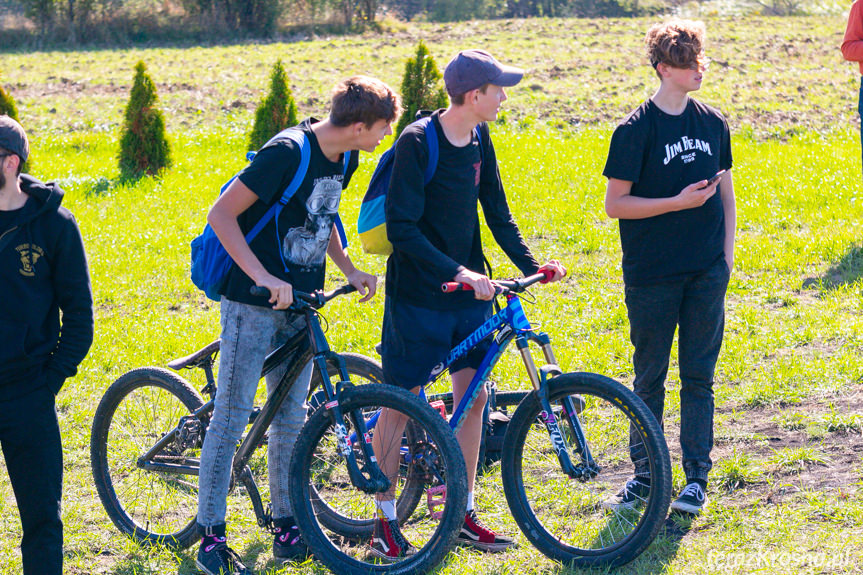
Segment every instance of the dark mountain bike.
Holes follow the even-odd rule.
[[[267,428],[308,361],[314,364],[309,415],[295,446],[291,467],[291,499],[296,521],[302,525],[315,557],[337,573],[422,573],[436,566],[452,548],[464,514],[466,495],[462,487],[447,502],[440,517],[434,517],[415,504],[406,533],[419,552],[396,562],[383,562],[368,552],[375,514],[374,495],[395,483],[398,496],[412,501],[416,490],[423,491],[424,482],[445,480],[449,485],[466,485],[465,464],[453,433],[438,412],[409,392],[381,383],[380,367],[368,358],[354,354],[339,355],[331,351],[316,311],[336,296],[356,291],[349,285],[325,294],[294,292],[295,302],[286,313],[301,313],[307,318],[307,331],[298,333],[265,359],[262,377],[284,362],[290,366],[265,404],[250,415],[249,428],[233,459],[230,507],[236,507],[243,493],[249,497],[258,526],[272,529],[272,518],[257,480],[267,470],[260,446],[267,444]],[[159,544],[178,549],[189,547],[197,538],[195,517],[201,449],[217,391],[212,369],[219,346],[215,341],[198,352],[170,363],[172,369],[199,368],[206,373],[206,403],[187,381],[166,370],[150,367],[127,372],[111,385],[97,408],[91,432],[91,462],[96,489],[110,518],[120,530],[142,544]],[[401,469],[397,477],[386,478],[377,464],[365,418],[383,407],[400,412],[410,421],[398,449]],[[343,509],[350,508],[352,518],[346,521]],[[367,384],[355,386],[351,379],[363,379]]]

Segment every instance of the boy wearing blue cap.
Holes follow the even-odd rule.
[[[432,179],[424,185],[424,174],[429,159],[424,127],[416,123],[407,127],[397,141],[391,182],[385,205],[388,238],[394,249],[387,263],[386,296],[381,349],[385,381],[417,393],[427,381],[434,366],[444,360],[451,349],[490,317],[494,288],[484,271],[477,202],[481,203],[485,219],[497,243],[523,274],[530,275],[547,268],[554,273],[552,282],[564,277],[565,269],[555,260],[540,266],[525,243],[509,211],[487,123],[495,120],[506,95],[505,88],[517,85],[524,71],[503,65],[483,50],[466,50],[458,53],[445,68],[444,80],[451,102],[447,109],[435,112],[430,118],[439,140],[439,159]],[[482,416],[487,397],[482,389],[457,436],[464,454],[468,472],[468,507],[459,542],[487,551],[501,551],[514,544],[512,539],[495,533],[478,520],[473,503],[473,492],[482,428]],[[372,545],[373,552],[383,558],[410,555],[415,549],[402,537],[396,518],[394,493],[379,495],[378,513]],[[460,401],[487,349],[479,345],[471,354],[451,365],[455,405]],[[376,440],[402,430],[383,415],[377,426]],[[473,292],[442,293],[440,285],[451,280],[471,285]],[[382,457],[381,467],[388,470],[391,462]]]

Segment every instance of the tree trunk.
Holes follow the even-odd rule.
[[[344,0],[343,7],[344,11],[345,23],[345,28],[350,29],[352,25],[352,20],[353,16],[354,8],[353,0]]]

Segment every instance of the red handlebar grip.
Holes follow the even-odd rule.
[[[544,279],[539,282],[541,283],[547,283],[553,279],[554,275],[554,271],[550,269],[541,269],[537,272],[542,274],[546,277]]]
[[[451,292],[460,291],[472,291],[472,288],[468,285],[464,284],[460,282],[444,282],[441,287],[442,291],[447,293]]]

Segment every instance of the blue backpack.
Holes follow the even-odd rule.
[[[394,161],[395,143],[382,155],[373,173],[366,193],[361,204],[357,224],[358,231],[363,249],[367,254],[390,255],[394,249],[388,239],[386,231],[385,202],[391,179]],[[439,156],[439,145],[437,132],[430,116],[426,116],[416,122],[423,128],[428,148],[428,164],[424,173],[424,185],[428,185],[434,176]],[[473,130],[480,145],[481,159],[483,154],[481,136],[478,126]]]
[[[201,234],[191,241],[191,278],[196,287],[203,291],[210,300],[219,301],[222,287],[234,262],[221,243],[212,228],[208,223]],[[268,146],[278,139],[289,138],[299,145],[301,150],[300,164],[293,178],[278,201],[269,209],[245,236],[245,242],[250,243],[272,219],[276,220],[276,240],[278,244],[278,218],[281,212],[301,185],[307,173],[310,159],[310,146],[304,132],[295,128],[287,128],[272,138],[264,147]],[[336,223],[343,246],[347,246],[347,239],[341,221],[337,214]],[[235,175],[221,187],[220,196],[226,190],[239,174]],[[343,161],[345,173],[350,160],[350,150],[344,154]],[[279,251],[286,273],[288,268],[280,245]],[[245,156],[251,162],[257,153],[250,152]]]

